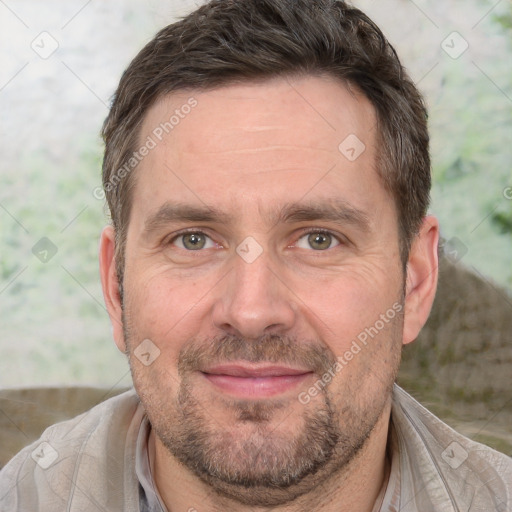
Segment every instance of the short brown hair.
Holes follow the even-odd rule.
[[[131,157],[136,149],[141,126],[148,109],[162,96],[174,91],[205,90],[237,82],[260,80],[280,76],[321,74],[335,77],[359,89],[370,101],[376,110],[378,129],[377,169],[386,188],[395,202],[399,220],[400,248],[402,262],[405,268],[411,243],[419,228],[428,207],[431,182],[427,114],[422,97],[400,63],[395,51],[378,28],[365,14],[340,0],[212,0],[179,21],[164,28],[140,51],[123,74],[102,131],[106,147],[103,162],[103,183],[116,235],[116,264],[120,285],[123,277],[126,236],[131,207],[131,190],[134,184],[134,173],[116,174]]]

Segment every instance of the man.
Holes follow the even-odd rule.
[[[512,462],[504,455],[457,434],[395,385],[402,345],[414,340],[427,318],[436,292],[438,221],[426,215],[431,181],[426,114],[422,99],[379,29],[362,13],[342,2],[295,0],[215,0],[163,30],[139,54],[124,73],[103,130],[106,147],[102,176],[113,223],[102,232],[100,261],[103,289],[117,347],[128,355],[135,388],[74,419],[49,428],[39,441],[22,451],[4,468],[0,482],[1,511],[251,511],[512,511]]]

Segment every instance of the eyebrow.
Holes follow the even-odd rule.
[[[148,234],[155,232],[173,222],[186,222],[209,223],[217,222],[222,223],[229,223],[230,216],[214,208],[206,206],[197,206],[179,203],[166,202],[153,214],[146,219],[144,226],[144,232]]]
[[[288,203],[280,208],[274,207],[264,214],[264,218],[273,226],[282,223],[288,223],[314,221],[330,221],[345,225],[351,225],[365,232],[370,231],[370,221],[368,215],[363,211],[353,206],[345,200],[337,199],[314,201],[303,203]],[[145,221],[144,228],[145,235],[149,235],[173,223],[183,222],[200,223],[219,223],[228,225],[233,223],[234,217],[213,207],[192,205],[188,204],[166,202],[153,214]]]
[[[293,203],[285,205],[282,209],[275,214],[275,223],[288,223],[306,221],[331,221],[336,223],[352,225],[362,231],[366,232],[370,231],[370,219],[366,212],[355,207],[346,201],[341,199],[331,199],[329,200],[318,201],[303,203]]]

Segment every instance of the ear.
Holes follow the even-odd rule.
[[[437,219],[432,216],[426,216],[423,220],[421,227],[411,246],[407,267],[406,288],[403,339],[404,344],[414,341],[427,320],[435,297],[438,275],[438,252],[439,224]]]
[[[119,291],[119,286],[115,263],[115,233],[112,226],[107,226],[102,230],[99,254],[100,272],[104,299],[112,326],[114,340],[119,350],[125,353],[126,349],[122,324],[122,309]]]

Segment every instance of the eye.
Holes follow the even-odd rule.
[[[215,245],[211,238],[201,232],[189,232],[176,236],[170,243],[182,249],[193,251],[210,248],[214,247]]]
[[[330,249],[340,244],[339,240],[335,236],[328,232],[318,231],[312,231],[300,237],[297,243],[297,247],[305,249],[311,249],[319,251]]]

